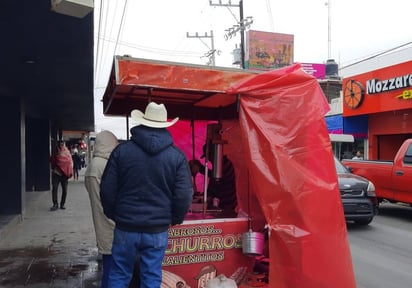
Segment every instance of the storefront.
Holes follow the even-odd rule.
[[[335,156],[340,159],[351,159],[355,154],[357,150],[361,151],[365,158],[367,155],[367,149],[366,149],[368,141],[368,115],[363,115],[344,118],[342,114],[325,116],[325,118],[329,134],[331,136],[332,146]]]
[[[412,61],[411,61],[344,78],[342,82],[343,104],[344,133],[352,134],[356,137],[354,133],[362,132],[362,127],[367,127],[368,133],[367,149],[369,159],[378,160],[392,160],[396,152],[404,140],[412,137]]]
[[[329,134],[334,154],[338,159],[348,159],[352,158],[352,154],[354,139],[353,135],[347,134]]]

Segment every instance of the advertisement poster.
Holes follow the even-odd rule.
[[[277,33],[248,30],[246,36],[246,42],[245,65],[247,69],[264,70],[270,70],[290,65],[293,63],[294,39],[294,35]]]
[[[301,66],[304,71],[310,75],[314,76],[317,79],[325,79],[326,73],[326,66],[325,64],[311,63],[301,63]]]
[[[208,281],[221,274],[236,281],[243,279],[251,269],[253,258],[246,256],[242,253],[241,240],[242,234],[248,231],[248,219],[244,218],[234,218],[232,219],[213,219],[186,221],[181,225],[175,226],[169,229],[169,241],[163,263],[163,287],[185,287],[198,288],[205,287]]]

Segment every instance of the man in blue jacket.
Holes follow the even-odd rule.
[[[177,122],[178,118],[171,121],[167,121],[167,111],[164,105],[152,102],[147,105],[144,115],[140,110],[132,110],[131,119],[138,124],[130,130],[132,136],[130,140],[118,145],[112,152],[101,180],[100,192],[103,209],[106,216],[115,222],[114,238],[112,248],[112,265],[109,277],[109,287],[113,288],[122,287],[127,287],[133,273],[133,269],[136,257],[140,259],[140,287],[155,288],[161,286],[162,276],[162,262],[168,242],[168,228],[174,225],[181,224],[190,207],[193,195],[193,186],[189,167],[186,157],[181,150],[174,145],[171,135],[166,128],[171,126]]]

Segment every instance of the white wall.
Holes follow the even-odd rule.
[[[342,93],[340,93],[340,98],[338,98],[332,99],[330,104],[329,105],[331,110],[325,116],[338,115],[343,113],[343,108]]]
[[[361,61],[356,64],[348,65],[344,67],[339,67],[339,76],[343,78],[364,73],[378,69],[394,65],[412,60],[412,46],[410,47],[398,50],[388,53],[369,59]]]

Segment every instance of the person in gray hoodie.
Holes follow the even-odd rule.
[[[93,157],[85,173],[84,183],[89,196],[91,206],[97,244],[98,252],[102,255],[103,261],[103,266],[101,286],[103,288],[108,288],[108,278],[111,261],[111,252],[113,237],[113,233],[115,225],[114,221],[106,217],[103,210],[100,198],[100,186],[101,178],[107,162],[112,151],[118,144],[118,140],[112,132],[108,131],[102,131],[96,135],[94,146]]]
[[[133,110],[131,114],[132,120],[139,124],[131,129],[131,139],[118,145],[112,152],[102,177],[100,194],[105,215],[115,222],[114,236],[112,250],[112,264],[109,277],[109,288],[126,288],[132,276],[135,259],[140,258],[140,288],[160,288],[162,280],[162,262],[168,243],[168,228],[182,223],[191,205],[193,194],[192,180],[187,159],[184,153],[174,145],[170,132],[166,128],[176,123],[178,118],[168,122],[165,105],[152,102],[147,105],[144,115],[140,110]]]

